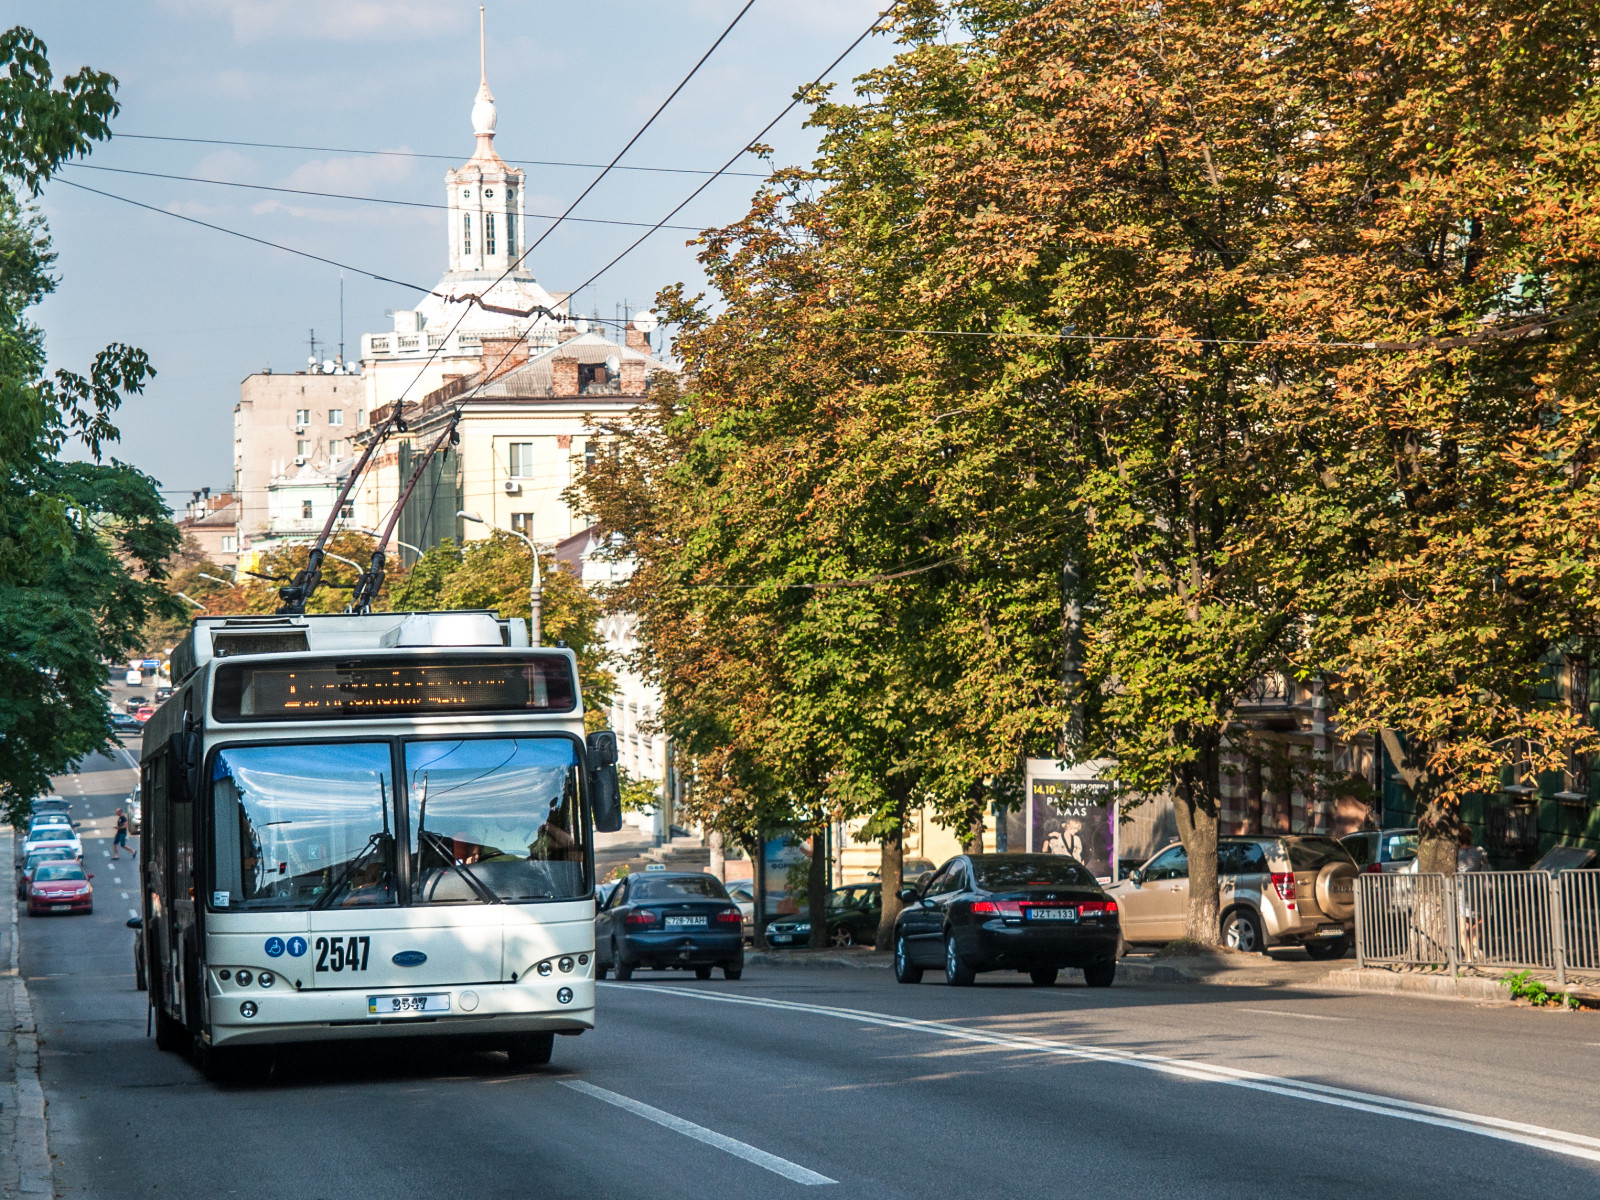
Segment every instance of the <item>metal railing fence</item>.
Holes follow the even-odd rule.
[[[1462,968],[1552,970],[1559,986],[1565,987],[1567,970],[1600,970],[1600,872],[1577,870],[1558,873],[1527,871],[1468,872],[1456,875],[1428,874],[1362,874],[1356,888],[1356,949],[1358,964],[1446,967],[1454,974]]]

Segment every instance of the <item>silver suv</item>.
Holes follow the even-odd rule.
[[[1359,870],[1347,850],[1331,837],[1308,835],[1219,838],[1218,859],[1221,939],[1227,946],[1246,951],[1264,951],[1273,946],[1302,945],[1314,959],[1341,958],[1350,944],[1354,926],[1354,884]],[[1130,943],[1171,941],[1185,935],[1189,895],[1188,858],[1180,843],[1161,850],[1128,878],[1105,889],[1119,903],[1123,938]]]

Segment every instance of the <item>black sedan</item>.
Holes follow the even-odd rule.
[[[1061,968],[1082,968],[1088,986],[1109,987],[1114,979],[1120,933],[1117,906],[1086,868],[1068,856],[1028,854],[961,855],[945,863],[922,888],[906,887],[899,893],[906,906],[895,922],[894,969],[899,983],[919,983],[925,969],[943,967],[948,984],[969,986],[980,971],[1011,970],[1027,973],[1036,986],[1053,986]]]
[[[737,980],[743,972],[742,913],[728,897],[721,881],[708,874],[648,872],[626,876],[607,899],[596,918],[597,978],[602,978],[613,968],[618,980],[630,980],[634,969],[692,969],[698,979],[709,979],[714,967],[721,967],[725,979]]]
[[[835,889],[829,895],[826,902],[827,944],[835,947],[872,946],[882,914],[881,885],[872,883]],[[768,926],[766,936],[769,945],[776,947],[809,946],[811,925],[808,913],[803,912],[778,919]]]

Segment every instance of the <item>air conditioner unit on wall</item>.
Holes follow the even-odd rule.
[[[509,479],[504,482],[503,486],[505,494],[512,495],[517,495],[522,493],[522,485],[520,481],[513,479]]]

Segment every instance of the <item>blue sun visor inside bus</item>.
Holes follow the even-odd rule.
[[[212,714],[218,722],[355,719],[400,716],[570,712],[575,710],[577,691],[570,660],[565,654],[484,656],[455,655],[421,658],[412,656],[310,657],[290,661],[223,663],[216,670]]]

